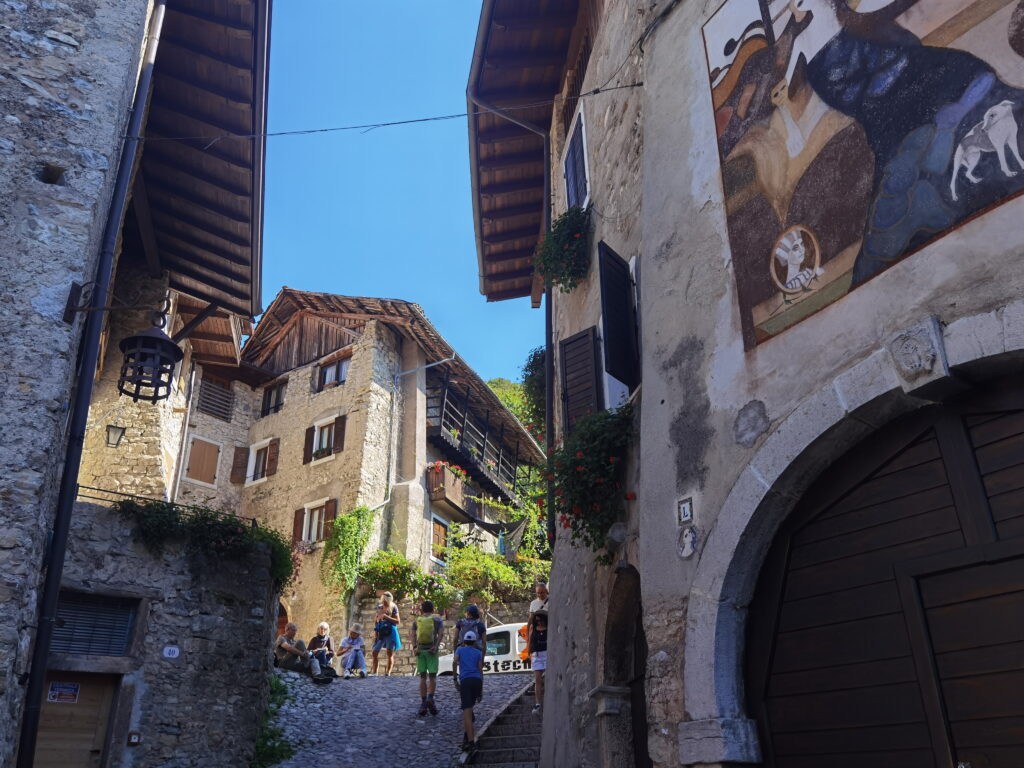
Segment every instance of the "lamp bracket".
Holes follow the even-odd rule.
[[[138,311],[142,310],[149,311],[151,323],[156,327],[163,327],[166,321],[166,314],[169,309],[169,300],[165,298],[163,306],[159,309],[154,309],[149,305],[115,305],[111,304],[101,307],[91,306],[92,297],[95,283],[91,282],[83,284],[72,282],[62,319],[67,324],[73,323],[76,314],[88,312],[109,312],[127,310]]]

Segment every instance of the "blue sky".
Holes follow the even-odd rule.
[[[489,304],[480,296],[472,221],[466,119],[372,130],[268,138],[264,259],[264,307],[282,287],[418,301],[441,333],[482,377],[518,378],[528,350],[543,343],[543,310],[531,310],[528,298]],[[480,9],[479,0],[403,0],[399,2],[357,2],[353,0],[280,0],[274,4],[270,76],[269,131],[276,131],[370,123],[466,112],[465,90]]]

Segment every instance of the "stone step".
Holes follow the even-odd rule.
[[[527,762],[513,762],[491,763],[484,763],[474,759],[470,764],[475,765],[489,765],[493,768],[537,768],[537,761]]]
[[[476,764],[513,763],[520,762],[535,763],[539,760],[540,752],[540,745],[530,748],[494,749],[489,749],[482,745],[476,751],[474,760]]]
[[[492,735],[489,728],[486,733],[478,739],[478,747],[485,749],[531,748],[538,746],[538,734]]]
[[[488,729],[486,734],[501,736],[535,734],[539,738],[541,731],[541,723],[539,717],[529,715],[524,717],[506,718],[499,716]]]

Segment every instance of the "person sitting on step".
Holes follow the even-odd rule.
[[[301,639],[295,639],[299,627],[293,622],[289,622],[286,626],[284,634],[280,635],[275,642],[274,653],[277,665],[283,669],[300,672],[308,672],[315,678],[319,678],[321,674],[321,669],[318,661],[310,653]]]
[[[340,646],[340,657],[341,665],[344,671],[343,676],[346,679],[350,678],[353,670],[357,668],[361,679],[366,677],[365,643],[361,635],[363,630],[360,623],[354,623],[349,629],[349,635],[343,639]]]

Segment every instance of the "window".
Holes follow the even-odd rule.
[[[446,521],[438,517],[434,516],[432,519],[432,531],[431,554],[432,559],[443,562],[445,558],[445,552],[448,542],[449,527]]]
[[[197,437],[193,437],[190,442],[185,473],[186,478],[194,482],[211,486],[215,485],[220,451],[220,445],[211,441]]]
[[[582,108],[577,115],[563,158],[563,171],[566,187],[566,196],[568,207],[585,207],[589,201],[589,178],[585,146],[586,138]]]
[[[286,382],[282,382],[268,387],[264,390],[261,412],[261,418],[276,413],[282,408],[284,401]]]
[[[598,249],[599,257],[602,312],[601,329],[604,379],[605,407],[616,407],[622,404],[640,382],[637,323],[637,303],[631,266],[605,243],[600,241]]]
[[[507,655],[511,651],[510,633],[507,631],[493,633],[487,632],[486,643],[487,649],[486,656],[498,656]]]
[[[229,383],[218,380],[204,374],[200,384],[197,410],[219,419],[230,422],[232,419],[234,398],[234,394]]]
[[[337,499],[322,499],[308,504],[294,513],[293,534],[293,541],[310,544],[325,540],[330,537],[337,514]]]
[[[342,384],[346,381],[350,358],[345,358],[325,365],[320,368],[319,376],[318,391],[338,385]]]
[[[602,408],[601,383],[596,327],[591,327],[559,342],[559,354],[558,361],[561,379],[562,413],[562,425],[564,434],[570,434],[576,421],[587,414],[596,412]]]
[[[57,619],[53,634],[51,650],[56,653],[108,656],[124,656],[129,654],[138,602],[136,600],[66,591],[61,591],[57,608]]]
[[[303,464],[328,458],[342,451],[344,447],[346,416],[337,416],[318,421],[306,430],[304,446]]]
[[[245,473],[242,479],[248,484],[262,481],[276,473],[278,462],[280,439],[274,438],[261,441],[245,449],[236,449],[236,456],[232,474],[232,482],[239,482],[235,473],[239,460],[239,451],[246,451],[247,461]]]

